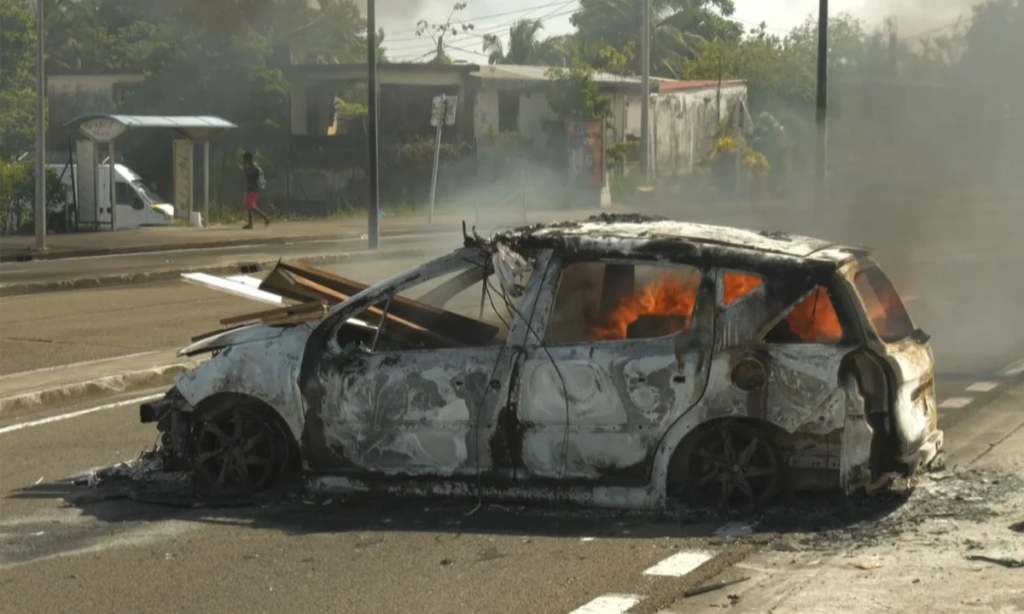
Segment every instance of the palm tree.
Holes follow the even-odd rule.
[[[542,22],[538,19],[520,19],[510,27],[507,52],[498,36],[493,34],[484,35],[483,50],[488,56],[488,63],[493,64],[510,64],[527,65],[539,63],[546,50],[543,45],[548,41],[541,42],[537,41],[537,35],[544,27]]]
[[[725,19],[713,9],[718,9],[724,15],[732,14],[733,8],[731,0],[651,0],[651,68],[655,73],[664,72],[669,61],[692,57],[703,42],[720,38],[739,39],[743,29],[740,24]],[[639,44],[641,38],[643,4],[641,0],[581,0],[581,9],[572,15],[571,23],[576,26],[581,37],[596,44],[597,48],[607,45],[620,50],[632,41],[636,46],[636,54],[630,67],[636,74],[641,72]]]

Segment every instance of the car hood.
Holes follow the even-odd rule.
[[[200,354],[213,352],[228,347],[250,343],[267,341],[281,336],[288,327],[270,326],[256,324],[228,330],[201,338],[179,351],[178,356],[194,356]]]

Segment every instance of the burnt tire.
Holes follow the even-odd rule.
[[[785,483],[785,469],[783,459],[771,437],[764,429],[745,421],[725,420],[708,425],[698,437],[687,463],[687,490],[693,502],[704,506],[726,508],[763,505],[771,501],[783,491]]]
[[[202,495],[213,498],[246,497],[271,487],[288,467],[289,447],[279,428],[258,408],[240,405],[215,409],[203,415],[194,428],[195,453],[193,466],[197,489]]]

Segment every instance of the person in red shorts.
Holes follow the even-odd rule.
[[[249,229],[253,229],[253,214],[254,212],[263,218],[266,226],[270,224],[271,218],[258,208],[259,194],[260,190],[266,186],[264,175],[262,170],[254,161],[252,153],[246,151],[243,155],[244,170],[246,182],[246,207],[248,215],[248,224],[242,228]]]

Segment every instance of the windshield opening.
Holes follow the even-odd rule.
[[[136,179],[131,182],[140,194],[141,193],[149,202],[149,204],[157,204],[165,202],[156,192],[156,191],[145,185],[141,179]]]
[[[854,284],[875,330],[879,337],[887,343],[899,342],[913,334],[914,328],[909,315],[900,297],[888,277],[877,266],[859,271],[855,276]]]

